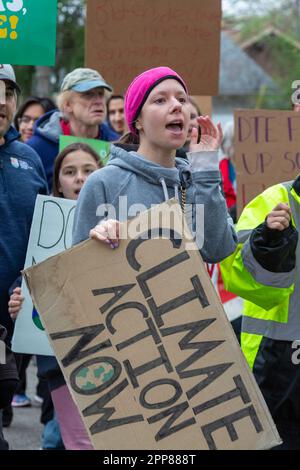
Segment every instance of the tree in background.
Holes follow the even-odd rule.
[[[241,38],[246,39],[253,34],[257,34],[262,28],[271,24],[284,32],[288,33],[293,39],[300,40],[300,0],[223,0],[223,14],[224,18],[233,18],[236,23],[241,29]]]
[[[273,96],[263,94],[259,96],[257,101],[258,107],[285,109],[291,109],[291,96],[293,92],[292,85],[293,81],[300,79],[300,52],[297,47],[293,47],[291,39],[300,43],[300,0],[224,0],[223,5],[223,11],[224,19],[233,24],[235,29],[239,31],[238,38],[240,45],[249,39],[257,36],[266,29],[271,26],[282,32],[283,36],[272,35],[264,37],[262,42],[257,44],[258,47],[264,47],[267,51],[266,56],[268,59],[265,64],[260,64],[272,77],[277,82],[280,93]],[[272,68],[271,73],[268,67],[272,63]]]
[[[15,66],[16,75],[22,89],[22,95],[25,97],[29,95],[34,94],[41,96],[49,96],[58,91],[59,85],[64,75],[73,69],[84,65],[84,35],[85,13],[85,0],[58,0],[58,7],[57,43],[56,56],[56,63],[54,67],[36,66]]]

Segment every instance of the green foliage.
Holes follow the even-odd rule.
[[[49,91],[52,92],[58,91],[59,82],[64,75],[73,69],[84,65],[84,35],[85,13],[85,0],[58,0],[58,7],[57,41],[56,58],[56,62],[55,66],[51,68],[51,82],[53,82]],[[29,96],[32,92],[35,75],[35,67],[31,66],[16,66],[15,69],[18,82],[21,87],[23,96]]]
[[[241,42],[243,42],[256,35],[263,31],[264,29],[270,25],[269,16],[265,17],[261,17],[255,16],[248,19],[241,24],[240,37]]]
[[[257,106],[261,107],[283,109],[291,109],[291,96],[294,91],[291,86],[293,81],[300,79],[300,51],[297,47],[293,46],[291,40],[300,41],[300,0],[268,0],[268,3],[264,0],[227,0],[231,7],[236,7],[235,24],[235,29],[239,31],[240,44],[260,34],[269,27],[273,27],[283,33],[283,37],[274,35],[268,36],[264,36],[261,41],[261,45],[266,51],[265,58],[268,63],[268,67],[262,63],[262,67],[269,73],[277,84],[279,90],[277,94],[272,96],[266,94],[266,90],[262,90],[257,99]],[[229,22],[233,21],[232,14]]]
[[[276,81],[279,87],[280,91],[276,96],[265,98],[264,103],[268,107],[284,109],[291,109],[291,96],[293,91],[292,86],[293,81],[300,79],[300,51],[286,40],[282,37],[274,36],[276,37],[268,37],[264,39],[265,47],[267,47],[269,52],[269,57],[274,65],[274,73],[273,77]]]
[[[84,65],[84,35],[85,13],[85,4],[84,0],[60,0],[58,3],[58,16],[57,39],[57,54],[55,70],[56,75],[58,76],[61,70],[68,72],[73,69]]]
[[[31,94],[32,84],[34,78],[35,72],[35,67],[33,66],[14,66],[17,81],[21,88],[23,96],[28,96]]]

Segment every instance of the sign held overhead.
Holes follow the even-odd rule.
[[[238,214],[240,214],[247,203],[267,188],[278,183],[295,179],[300,171],[300,113],[292,111],[262,110],[244,110],[235,110],[235,156],[234,160],[237,176],[237,196]]]
[[[188,0],[184,2],[176,0],[87,0],[86,49],[86,66],[99,70],[108,82],[113,84],[115,93],[124,93],[133,77],[150,68],[160,66],[168,66],[177,71],[187,82],[190,94],[214,96],[218,94],[220,50],[221,0]]]

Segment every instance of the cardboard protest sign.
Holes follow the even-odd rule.
[[[38,195],[36,202],[29,240],[25,263],[25,268],[36,264],[71,247],[72,243],[72,230],[76,201],[46,196]],[[25,282],[23,280],[21,289],[25,299],[16,321],[12,343],[12,348],[14,352],[34,354],[53,355],[53,351],[43,327],[38,312],[34,307]]]
[[[244,206],[252,199],[268,187],[278,183],[294,179],[300,173],[300,114],[293,111],[261,110],[236,110],[235,115],[235,163],[237,175],[237,193],[238,214],[240,214]]]
[[[107,82],[113,84],[115,93],[124,93],[132,79],[138,74],[150,68],[163,65],[173,68],[186,79],[190,93],[196,95],[218,95],[220,47],[221,8],[221,0],[188,0],[184,2],[177,0],[87,0],[86,47],[86,66],[99,70]]]
[[[181,237],[183,217],[180,207],[176,202],[169,201],[141,214],[127,223],[121,225],[122,238],[118,250],[112,250],[105,244],[90,240],[25,271],[25,277],[73,396],[81,412],[95,449],[262,449],[272,447],[280,442],[276,429],[257,386],[242,354],[195,244]],[[152,226],[151,235],[157,239],[146,239]]]
[[[109,158],[110,147],[110,143],[108,142],[96,139],[91,139],[79,137],[61,135],[59,141],[59,151],[62,151],[66,147],[71,144],[81,142],[90,145],[98,154],[101,161],[105,166]]]
[[[57,4],[57,0],[43,0],[41,3],[36,0],[0,0],[0,62],[15,65],[37,65],[52,66],[55,62],[56,40]]]

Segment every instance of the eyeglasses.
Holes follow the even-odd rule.
[[[39,118],[33,118],[29,116],[25,115],[19,118],[18,119],[18,123],[21,124],[21,123],[26,124],[32,123],[34,124],[37,120]]]

